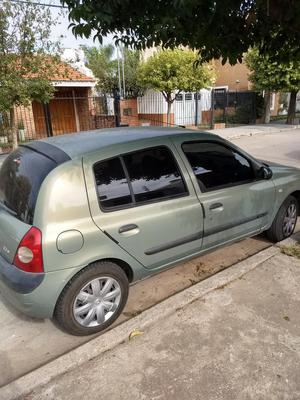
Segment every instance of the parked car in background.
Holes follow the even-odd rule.
[[[86,335],[101,331],[113,323],[121,313],[126,303],[130,283],[219,247],[265,231],[271,240],[278,241],[293,234],[299,212],[300,186],[300,169],[260,162],[234,145],[215,135],[176,128],[137,128],[102,130],[55,137],[22,145],[7,157],[0,171],[0,289],[3,296],[24,313],[39,318],[55,318],[61,327],[71,334]]]

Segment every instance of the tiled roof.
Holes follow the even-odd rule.
[[[51,76],[47,77],[52,81],[82,81],[95,82],[95,79],[84,74],[80,72],[71,66],[66,63],[62,62],[58,64],[58,65],[55,73],[51,74]]]

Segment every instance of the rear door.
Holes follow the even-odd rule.
[[[217,246],[233,240],[259,233],[268,223],[275,198],[275,189],[272,180],[257,179],[255,175],[252,162],[246,155],[227,144],[216,141],[195,141],[187,142],[177,141],[178,148],[183,152],[183,156],[194,183],[205,214],[204,227],[203,250]]]
[[[199,253],[201,249],[203,228],[203,216],[202,209],[184,165],[180,158],[176,157],[172,143],[168,142],[163,145],[155,138],[141,144],[128,144],[126,154],[122,148],[113,150],[104,158],[100,153],[84,158],[84,167],[91,210],[93,218],[98,227],[147,268],[159,268],[191,255]]]

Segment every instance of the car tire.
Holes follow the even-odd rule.
[[[88,335],[103,331],[111,325],[120,315],[127,301],[129,288],[129,284],[128,279],[124,271],[115,263],[108,261],[102,261],[90,265],[79,272],[70,280],[63,290],[57,302],[54,313],[54,318],[57,323],[62,329],[71,334],[79,336]]]
[[[297,221],[298,211],[299,213],[299,208],[297,200],[294,196],[288,196],[281,206],[270,228],[266,232],[268,238],[273,242],[278,242],[282,240],[287,238],[293,234]],[[291,216],[294,215],[294,218]]]

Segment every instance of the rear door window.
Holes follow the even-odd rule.
[[[8,156],[5,160],[0,171],[0,202],[11,211],[20,220],[28,224],[32,224],[38,194],[42,183],[46,177],[57,165],[53,160],[38,152],[26,147],[20,147]]]
[[[178,166],[170,150],[164,147],[158,147],[135,152],[99,162],[94,165],[94,174],[96,182],[99,202],[102,209],[107,210],[125,208],[139,205],[143,203],[152,202],[174,198],[188,194],[185,184]]]
[[[132,198],[130,192],[129,185],[127,181],[120,157],[108,160],[102,161],[94,165],[94,172],[98,193],[98,197],[101,207],[104,209],[126,206],[130,205],[132,202]]]
[[[187,190],[179,169],[174,158],[174,157],[168,149],[164,147],[159,147],[135,152],[124,156],[124,160],[134,195],[136,203],[139,203],[164,199],[169,199],[187,194]]]

